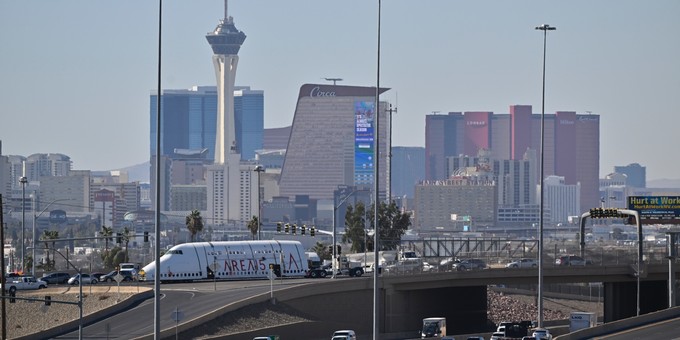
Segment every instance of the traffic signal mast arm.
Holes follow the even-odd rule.
[[[585,223],[587,218],[628,218],[633,217],[636,225],[637,225],[638,235],[638,260],[642,261],[642,229],[640,221],[639,212],[635,210],[612,208],[595,208],[582,214],[580,221],[580,231],[579,236],[580,254],[582,258],[585,258]]]

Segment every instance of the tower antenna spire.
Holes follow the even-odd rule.
[[[224,18],[226,22],[228,18],[228,0],[224,0]]]

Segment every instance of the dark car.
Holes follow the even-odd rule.
[[[556,259],[555,264],[559,266],[582,266],[588,264],[586,260],[579,256],[573,255],[564,255],[566,256],[561,256]]]
[[[126,271],[120,271],[120,272],[113,270],[115,271],[112,271],[107,274],[100,276],[100,282],[115,282],[115,276],[120,273],[121,276],[123,276],[122,282],[134,281],[134,276],[132,271],[124,270]]]
[[[454,271],[455,270],[460,271],[480,269],[486,269],[487,265],[483,260],[479,259],[464,259],[457,262],[453,263],[452,267]]]
[[[49,284],[66,284],[71,277],[71,274],[64,272],[56,272],[52,273],[45,273],[41,279]]]

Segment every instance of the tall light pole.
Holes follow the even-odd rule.
[[[257,174],[258,180],[257,190],[258,202],[258,227],[257,231],[258,235],[258,240],[262,239],[261,238],[261,228],[262,224],[261,217],[261,200],[260,187],[261,185],[260,174],[265,171],[264,167],[260,165],[257,165],[254,170]]]
[[[338,204],[334,204],[333,216],[332,237],[332,268],[333,269],[332,278],[336,278],[336,274],[338,269],[337,266],[336,251],[337,253],[336,238],[336,226],[337,216],[336,218],[338,208],[353,194],[357,191],[355,187],[351,192],[341,199]]]
[[[378,0],[377,45],[377,62],[376,85],[375,102],[374,151],[374,193],[373,197],[374,207],[374,226],[375,230],[374,239],[374,263],[379,263],[379,237],[380,233],[379,216],[379,189],[380,169],[379,165],[381,160],[379,149],[380,141],[379,134],[380,130],[379,126],[380,108],[379,100],[380,88],[380,60],[381,4],[381,0]],[[380,338],[379,333],[379,291],[378,278],[379,266],[375,266],[373,273],[373,339],[376,340]]]
[[[25,266],[25,258],[24,254],[25,246],[25,189],[27,182],[27,177],[23,176],[19,179],[22,186],[22,199],[21,203],[22,211],[22,219],[21,242],[21,253],[20,251],[21,259],[21,269],[23,273]]]
[[[543,253],[544,243],[543,239],[544,225],[543,227],[544,219],[544,161],[545,157],[544,153],[545,131],[545,77],[546,51],[547,31],[556,30],[556,28],[546,24],[534,28],[544,32],[543,51],[542,89],[541,127],[540,139],[540,166],[539,211],[539,239],[538,260],[539,264],[538,273],[538,307],[538,327],[543,327]]]
[[[71,199],[57,199],[48,203],[44,209],[39,213],[35,215],[35,207],[33,210],[34,214],[33,218],[32,231],[32,258],[33,258],[31,271],[31,275],[35,276],[35,262],[36,241],[37,237],[36,232],[36,225],[37,220],[51,205],[56,202],[69,200]],[[35,199],[35,193],[34,195],[34,201]]]

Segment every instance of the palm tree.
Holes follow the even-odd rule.
[[[49,240],[53,240],[58,239],[58,231],[44,230],[42,235],[40,239],[44,241],[45,247],[46,259],[46,263],[44,269],[47,270],[52,270],[53,268],[52,264],[53,260],[52,261],[50,260],[49,251]],[[54,248],[55,241],[52,242],[52,247]]]
[[[128,246],[130,239],[130,231],[128,227],[124,227],[124,229],[122,235],[121,234],[122,241],[125,245],[125,260],[123,261],[127,262],[129,261],[128,252]]]
[[[251,220],[248,222],[247,227],[250,231],[252,235],[252,239],[255,240],[259,229],[259,221],[257,216],[253,216]]]
[[[113,230],[113,228],[111,227],[102,226],[101,236],[105,237],[105,252],[108,253],[108,245],[110,240],[112,240]]]
[[[191,235],[191,241],[193,242],[196,234],[202,231],[204,226],[202,218],[198,209],[193,209],[190,214],[186,216],[185,223]]]

